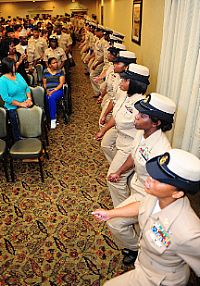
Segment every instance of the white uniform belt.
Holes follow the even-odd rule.
[[[170,272],[174,273],[176,272],[185,266],[185,263],[181,263],[173,266],[162,265],[162,264],[157,262],[153,260],[149,257],[140,251],[139,255],[138,256],[138,261],[139,261],[141,266],[143,266],[151,271],[158,272],[160,272],[157,270],[161,270],[163,272]]]

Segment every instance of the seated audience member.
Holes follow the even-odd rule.
[[[28,77],[25,68],[25,62],[27,58],[25,53],[21,53],[16,50],[17,45],[14,44],[16,43],[12,40],[8,40],[4,45],[4,57],[8,57],[13,59],[15,62],[16,67],[16,71],[21,74],[21,75],[25,80],[28,84]]]
[[[131,286],[140,285],[151,286],[155,285],[182,286],[186,285],[189,279],[191,267],[198,277],[198,281],[200,281],[200,269],[199,265],[200,257],[200,220],[194,212],[186,195],[187,194],[194,194],[200,191],[200,160],[192,154],[180,149],[173,149],[168,152],[150,159],[146,164],[146,168],[149,175],[145,182],[145,192],[148,194],[143,202],[133,202],[125,206],[111,210],[106,210],[100,209],[93,212],[94,216],[101,221],[105,221],[113,218],[138,217],[141,230],[140,241],[140,248],[137,259],[135,263],[135,269],[112,279],[104,284],[106,286],[116,286],[127,285]]]
[[[55,129],[56,127],[56,105],[58,101],[62,98],[63,94],[63,85],[65,82],[65,78],[63,70],[59,68],[57,59],[54,57],[52,57],[48,59],[48,66],[46,70],[44,71],[43,80],[43,85],[46,90],[46,98],[50,115],[51,123],[51,129]]]
[[[19,107],[26,108],[32,106],[32,100],[30,90],[26,82],[22,76],[18,73],[16,71],[16,67],[15,60],[9,57],[7,57],[2,60],[2,74],[3,74],[0,79],[0,94],[2,98],[5,103],[4,105],[5,107],[8,111],[9,119],[11,123],[12,127],[13,138],[15,142],[16,141],[20,139],[20,137],[19,128],[17,119],[16,110]]]

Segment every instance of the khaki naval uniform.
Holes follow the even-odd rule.
[[[140,249],[135,265],[135,269],[124,274],[109,281],[104,284],[106,286],[119,286],[123,285],[130,286],[183,286],[187,285],[190,273],[189,266],[192,268],[196,275],[200,277],[200,221],[192,209],[187,197],[180,198],[166,207],[157,211],[156,208],[157,198],[150,195],[149,194],[141,205],[139,211],[139,222],[141,230]]]
[[[20,43],[16,45],[16,51],[20,53],[22,55],[26,54],[27,48],[27,44],[26,46],[22,46],[21,43]]]
[[[100,89],[101,91],[102,85],[106,89],[106,95],[105,95],[101,104],[102,111],[100,116],[100,120],[101,119],[105,112],[111,100],[113,101],[113,103],[114,105],[120,96],[120,90],[118,90],[120,82],[120,78],[119,74],[114,72],[114,67],[112,63],[106,73],[106,77],[104,82],[101,84]],[[107,122],[110,117],[110,115],[108,119],[107,117]]]
[[[89,41],[89,46],[90,50],[89,51],[83,59],[83,62],[86,63],[88,62],[88,60],[93,52],[95,48],[95,44],[98,39],[92,32],[90,32]],[[88,67],[89,69],[90,67],[93,62],[95,58],[94,56],[89,60]]]
[[[40,55],[40,59],[44,60],[43,59],[45,51],[48,47],[46,40],[44,38],[40,37],[38,39],[34,39],[32,36],[28,41],[28,49],[31,50],[33,46],[35,48],[36,52]]]
[[[27,57],[28,61],[30,64],[30,66],[32,66],[34,62],[40,59],[40,55],[37,50],[35,46],[33,45],[28,45],[27,48]]]
[[[108,100],[105,104],[101,113],[100,118],[101,119],[105,112],[110,101],[111,100],[113,101],[113,107],[119,98],[120,98],[124,99],[127,95],[127,93],[123,91],[119,88],[120,77],[119,74],[115,73],[111,73],[107,83],[108,83],[107,88],[107,95]],[[116,141],[118,136],[118,132],[116,126],[114,126],[105,133],[101,142],[101,148],[104,153],[105,156],[109,163],[111,163],[116,154],[117,150],[116,145]],[[112,113],[107,116],[107,121],[111,117]],[[99,123],[100,128],[103,126]]]
[[[59,67],[60,67],[61,63],[65,61],[67,59],[66,54],[62,48],[58,47],[54,49],[50,48],[46,49],[44,56],[44,61],[47,62],[49,58],[54,57],[57,59]]]
[[[88,33],[90,33],[87,29],[84,36],[84,42],[80,52],[82,61],[85,55],[86,55],[86,51],[88,50],[89,46],[89,38],[90,34]]]
[[[100,124],[100,121],[106,110],[111,100],[113,102],[113,106],[114,106],[119,98],[125,98],[127,94],[126,92],[122,91],[119,87],[120,81],[120,77],[118,73],[114,73],[114,68],[115,67],[111,68],[106,80],[106,85],[107,93],[105,96],[106,98],[104,99],[102,111],[100,116],[99,123],[100,128],[104,127]],[[116,142],[118,134],[118,132],[116,126],[114,126],[105,133],[101,142],[101,148],[104,153],[105,156],[109,163],[111,163],[111,162],[115,156],[117,151],[116,146]],[[109,113],[106,118],[106,122],[109,120],[113,113]]]
[[[146,162],[150,159],[154,157],[164,153],[170,150],[171,148],[170,144],[165,134],[159,129],[148,137],[145,140],[143,136],[144,132],[143,130],[138,131],[135,138],[134,143],[131,154],[134,161],[134,173],[131,179],[129,179],[129,186],[131,193],[130,197],[116,207],[120,207],[128,204],[133,202],[140,201],[144,200],[146,193],[144,189],[144,183],[148,175],[146,168]],[[126,248],[137,252],[138,245],[138,241],[139,229],[137,225],[138,220],[136,216],[131,218],[116,218],[112,219],[107,222],[108,226],[111,231],[116,242],[121,249]]]
[[[109,43],[103,37],[97,41],[95,45],[95,49],[94,51],[95,55],[95,59],[93,63],[90,68],[90,76],[91,84],[95,94],[97,95],[99,92],[100,88],[99,83],[95,82],[94,79],[96,76],[100,75],[103,69],[104,65],[104,50],[108,48],[109,47]],[[93,71],[92,68],[95,64],[99,63],[100,61],[101,63],[97,65],[97,66]]]
[[[63,33],[62,31],[61,35],[56,35],[58,38],[58,43],[59,47],[63,49],[66,52],[69,46],[70,47],[72,44],[72,39],[70,35],[71,34]]]
[[[117,151],[115,156],[112,161],[110,167],[108,171],[108,175],[111,173],[115,173],[119,168],[126,160],[131,152],[133,144],[137,130],[135,128],[133,124],[135,117],[138,112],[133,105],[144,97],[140,94],[135,94],[129,97],[126,93],[126,96],[121,96],[116,103],[113,109],[113,116],[115,120],[117,132],[116,147]],[[109,188],[114,207],[115,207],[121,203],[129,197],[129,191],[127,187],[127,180],[129,176],[133,171],[133,168],[122,175],[120,180],[118,183],[107,181],[108,187]]]

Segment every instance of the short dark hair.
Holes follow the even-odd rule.
[[[14,59],[8,58],[10,57],[6,57],[2,59],[2,74],[11,73],[13,74],[13,66],[15,66],[15,62]]]
[[[50,57],[48,60],[48,65],[50,65],[53,60],[58,60],[54,57]]]
[[[130,95],[137,94],[135,93],[141,94],[145,94],[146,91],[148,86],[146,83],[136,80],[130,79],[129,88],[127,92]]]

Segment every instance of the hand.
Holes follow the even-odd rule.
[[[28,107],[28,105],[27,101],[23,101],[25,102],[21,102],[19,105],[19,107],[26,108]]]
[[[31,107],[33,104],[32,99],[28,99],[25,101],[27,105],[27,107]]]
[[[117,173],[113,173],[109,174],[108,179],[110,182],[119,182],[120,180],[120,175],[116,172]]]
[[[34,67],[30,66],[29,68],[29,72],[32,74],[34,71]]]
[[[102,101],[103,99],[104,98],[100,95],[97,100],[97,104],[100,104]]]
[[[105,133],[102,128],[96,135],[95,138],[97,141],[100,141],[104,135]]]
[[[106,116],[102,116],[100,120],[100,124],[103,125],[105,124],[106,120]]]
[[[27,59],[27,58],[26,54],[22,54],[21,57],[21,59],[22,61]]]
[[[94,82],[97,83],[100,81],[101,81],[101,77],[99,76],[97,76],[93,78]]]
[[[92,212],[92,213],[96,219],[100,220],[101,221],[106,221],[110,219],[111,217],[109,214],[109,212],[111,211],[102,209],[98,209]]]
[[[50,90],[47,92],[47,96],[51,96],[55,90],[53,89],[54,90]]]

